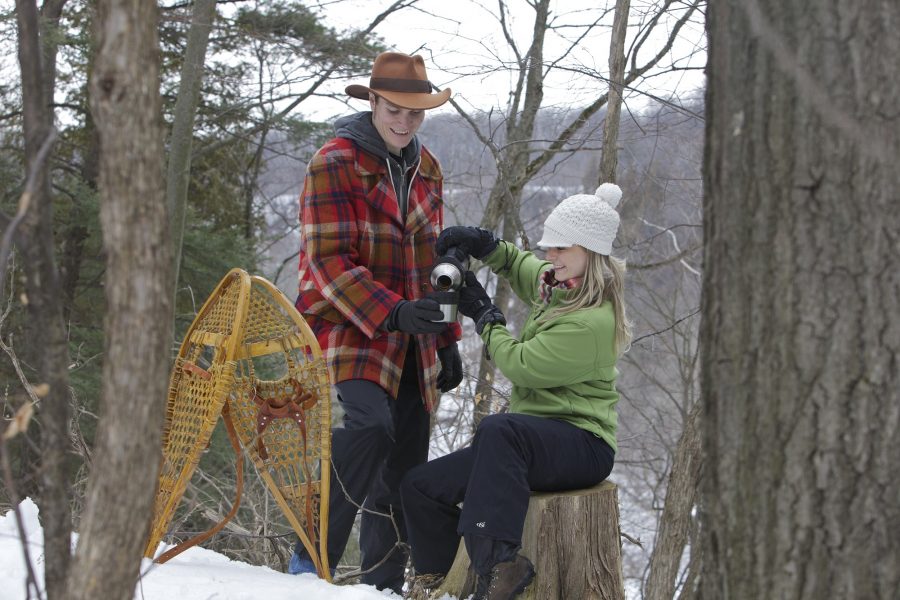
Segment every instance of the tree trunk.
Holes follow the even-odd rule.
[[[70,559],[71,509],[69,502],[69,481],[66,459],[69,448],[68,426],[71,410],[69,401],[68,350],[58,289],[58,274],[54,253],[53,217],[49,163],[38,159],[41,148],[52,134],[53,115],[50,106],[53,84],[44,69],[44,61],[56,56],[55,51],[42,58],[43,51],[48,51],[49,42],[41,39],[37,9],[33,0],[18,0],[16,6],[18,33],[18,56],[21,69],[26,172],[34,181],[34,190],[17,238],[22,257],[25,276],[25,291],[29,316],[28,331],[34,343],[28,360],[36,367],[38,382],[49,384],[49,391],[39,406],[41,429],[40,488],[39,504],[41,509],[45,543],[45,579],[48,598],[61,598]],[[46,27],[55,18],[50,13]]]
[[[244,211],[244,239],[251,242],[256,235],[254,219],[254,201],[259,182],[259,178],[264,162],[263,158],[266,146],[269,129],[264,127],[260,134],[255,150],[245,170],[242,192],[242,200]]]
[[[195,0],[175,107],[173,124],[169,139],[169,153],[166,179],[167,183],[166,197],[170,216],[174,258],[173,299],[176,293],[182,255],[188,191],[189,187],[194,122],[202,85],[206,52],[210,33],[216,13],[216,0]]]
[[[61,37],[58,28],[63,9],[68,0],[44,0],[40,10],[40,32],[42,83],[44,97],[48,104],[48,109],[52,115],[52,104],[55,92],[57,56]]]
[[[704,182],[705,272],[701,345],[705,466],[702,509],[704,564],[700,595],[705,598],[896,598],[900,585],[900,379],[897,357],[900,352],[900,255],[897,242],[900,138],[896,115],[900,81],[894,74],[900,61],[900,3],[869,0],[725,0],[709,4],[709,48],[706,149]]]
[[[624,87],[625,55],[624,48],[627,31],[628,15],[630,7],[630,0],[617,0],[614,17],[610,47],[609,66],[609,88],[606,118],[604,122],[603,141],[603,147],[600,168],[600,183],[609,182],[613,184],[616,180],[618,132],[619,134],[621,106],[623,101]]]
[[[532,41],[528,54],[520,60],[517,84],[506,122],[506,138],[507,149],[498,163],[498,176],[490,195],[481,226],[493,230],[504,222],[504,238],[514,239],[512,223],[518,224],[518,215],[523,187],[527,181],[525,173],[529,157],[529,143],[533,136],[536,117],[543,99],[543,44],[549,17],[549,0],[534,2],[535,16]],[[496,373],[495,364],[482,355],[476,387],[476,406],[474,425],[475,429],[484,417],[492,411],[493,390]],[[508,284],[500,282],[494,302],[503,307],[510,296]],[[501,12],[506,9],[501,3]]]
[[[96,13],[97,55],[90,83],[91,107],[100,136],[101,150],[99,189],[107,269],[105,287],[108,306],[100,420],[79,540],[69,580],[68,598],[75,599],[132,599],[150,519],[159,463],[149,459],[159,453],[169,367],[168,356],[172,322],[172,261],[164,188],[162,126],[159,81],[158,12],[156,3],[139,0],[98,0]]]
[[[64,321],[68,328],[74,308],[84,255],[84,247],[89,238],[90,233],[85,224],[86,211],[81,197],[70,199],[73,203],[71,215],[61,233],[61,289]],[[86,142],[79,171],[82,179],[89,188],[96,191],[97,187],[99,151],[99,137],[90,114],[85,117]]]
[[[684,551],[692,528],[692,514],[696,501],[702,464],[699,426],[700,404],[696,403],[692,408],[683,428],[676,450],[666,491],[665,502],[658,526],[656,538],[650,560],[650,567],[644,600],[670,600],[675,597],[676,585]],[[692,553],[691,560],[695,558]]]
[[[546,75],[543,50],[544,37],[549,26],[549,0],[542,0],[532,3],[535,13],[531,44],[527,54],[518,60],[515,87],[510,93],[511,100],[507,112],[505,145],[501,150],[491,141],[491,137],[476,129],[476,134],[491,150],[497,165],[497,180],[490,194],[481,226],[495,230],[504,219],[511,219],[518,230],[524,236],[518,213],[523,189],[559,152],[569,144],[573,137],[588,121],[590,117],[607,104],[609,94],[603,94],[580,112],[546,148],[538,152],[532,145],[535,119],[543,101],[543,82]],[[678,36],[679,31],[697,10],[700,0],[693,0],[669,32],[666,43],[660,51],[640,67],[635,63],[626,77],[624,73],[625,60],[615,63],[622,72],[616,80],[623,82],[616,89],[621,97],[621,90],[641,77],[667,55]],[[481,360],[475,397],[486,406],[490,406],[495,375],[493,363]],[[623,46],[626,32],[627,14],[615,14],[612,47]],[[506,26],[506,5],[500,2],[500,20],[509,43],[518,58],[519,53]],[[644,31],[644,36],[654,29],[660,17],[671,5],[673,0],[668,0],[651,20],[651,25]],[[608,126],[606,133],[610,147],[615,148],[617,132]],[[471,119],[454,103],[456,107],[471,124]],[[644,38],[635,45],[635,53],[639,48]],[[614,126],[618,129],[618,115]],[[612,154],[604,160],[614,159]],[[615,163],[612,168],[614,180]]]
[[[534,563],[536,578],[520,597],[524,600],[624,600],[617,486],[608,480],[592,488],[555,493],[534,493],[530,500],[522,540],[522,553]],[[461,540],[456,558],[446,578],[434,596],[439,597],[446,593],[459,596],[470,563],[464,544]]]

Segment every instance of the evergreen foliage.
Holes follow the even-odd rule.
[[[238,267],[257,273],[261,253],[270,241],[266,226],[265,196],[259,190],[268,158],[279,155],[267,149],[271,139],[296,147],[317,145],[328,125],[305,121],[296,111],[277,118],[278,109],[301,94],[300,87],[325,73],[355,75],[369,71],[372,57],[384,47],[375,36],[336,31],[321,24],[316,14],[299,1],[283,0],[265,5],[247,2],[227,3],[219,6],[207,56],[200,104],[195,125],[186,227],[179,287],[176,296],[176,345],[211,291],[231,268]],[[77,440],[72,469],[84,475],[98,417],[104,346],[105,260],[97,194],[97,136],[88,105],[87,87],[93,50],[91,3],[86,0],[68,1],[58,28],[46,29],[43,42],[57,47],[54,112],[59,135],[51,157],[55,244],[69,345],[72,402],[75,408],[73,439]],[[0,221],[3,225],[15,214],[24,183],[20,78],[13,60],[0,89]],[[162,7],[160,22],[162,117],[168,128],[171,124],[190,19],[190,3]],[[40,341],[25,339],[21,274],[12,260],[0,334],[22,361],[25,349]],[[10,443],[20,495],[37,493],[35,442],[41,429],[39,418],[29,432]],[[217,431],[203,464],[213,479],[233,475],[233,454],[226,438]],[[0,389],[4,389],[3,413],[6,418],[27,399],[10,359],[0,361]],[[0,47],[6,56],[15,57],[17,33],[14,11],[0,11]],[[208,480],[200,485],[212,488],[196,494],[218,493]],[[26,377],[34,377],[28,362],[21,362]],[[5,490],[0,493],[0,507],[6,504]],[[203,528],[209,524],[196,522],[188,528]]]

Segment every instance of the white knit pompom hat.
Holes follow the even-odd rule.
[[[577,194],[564,199],[550,214],[545,221],[543,235],[536,245],[546,248],[578,245],[603,255],[610,255],[612,248],[612,243],[616,236],[620,218],[615,208],[622,197],[622,192],[618,185],[610,183],[602,183],[593,194]]]

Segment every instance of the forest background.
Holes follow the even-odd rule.
[[[428,115],[419,136],[443,163],[447,222],[479,225],[530,248],[546,215],[560,199],[614,180],[625,190],[621,229],[613,252],[629,261],[627,299],[637,335],[620,364],[620,449],[612,479],[619,487],[625,575],[630,598],[701,597],[702,573],[716,574],[714,530],[701,528],[701,438],[716,442],[713,405],[701,401],[701,352],[701,301],[711,236],[709,154],[710,91],[702,89],[712,20],[703,1],[552,2],[547,0],[445,3],[417,0],[350,2],[202,0],[158,4],[115,0],[20,0],[1,9],[4,81],[0,89],[0,177],[4,235],[1,325],[5,483],[0,506],[5,512],[26,495],[38,500],[48,541],[46,597],[91,597],[97,585],[122,586],[103,597],[129,597],[150,502],[163,404],[171,357],[201,303],[233,266],[264,275],[293,298],[297,274],[297,200],[306,161],[331,132],[332,117],[366,108],[342,95],[344,85],[367,78],[373,56],[385,49],[424,54],[434,85],[455,89],[453,103]],[[816,71],[780,44],[791,22],[782,8],[763,1],[737,11],[729,43],[761,48],[793,93],[807,91],[815,126],[848,136],[847,152],[874,161],[847,123],[825,108],[833,102],[804,70]],[[445,396],[434,418],[432,457],[466,445],[483,415],[503,409],[508,386],[480,355],[480,341],[465,327],[463,385]],[[284,570],[294,538],[259,481],[249,477],[238,517],[209,546],[241,560]],[[218,429],[179,510],[172,535],[177,539],[205,529],[228,511],[235,486],[233,457],[223,432]],[[115,544],[119,549],[108,582],[87,582],[82,568]],[[871,440],[866,460],[876,461],[897,444],[896,408],[883,412],[890,431]],[[491,280],[487,284],[515,328],[528,310]],[[896,156],[896,139],[870,124],[865,129],[883,157]],[[890,365],[864,379],[874,389],[885,388],[898,369]],[[73,522],[87,551],[70,557],[67,541]],[[741,132],[746,114],[732,110],[731,118],[719,131]],[[358,556],[350,550],[341,567],[343,581],[352,580]],[[888,533],[898,531],[896,511],[880,511]],[[877,589],[890,589],[897,564],[879,575]],[[889,63],[898,48],[887,43],[875,56]],[[731,198],[763,193],[746,185]],[[794,0],[793,18],[808,3]],[[896,273],[884,289],[897,291]],[[878,108],[876,120],[896,113]],[[877,190],[892,187],[875,177]],[[884,495],[896,500],[896,484]]]

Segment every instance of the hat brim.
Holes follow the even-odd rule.
[[[571,247],[575,244],[562,238],[554,232],[548,231],[546,229],[541,239],[535,244],[539,247],[545,249],[550,248],[566,248]]]
[[[349,96],[360,99],[368,100],[370,92],[401,108],[413,110],[425,110],[438,107],[446,103],[452,93],[449,88],[434,94],[376,90],[359,84],[346,86],[345,91]]]

